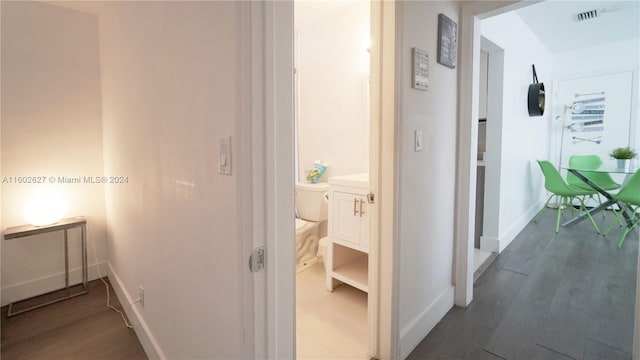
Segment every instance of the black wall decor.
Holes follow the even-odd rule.
[[[545,91],[544,84],[538,81],[535,65],[532,65],[533,77],[533,83],[529,85],[528,96],[528,110],[529,116],[539,116],[543,115],[545,106]]]

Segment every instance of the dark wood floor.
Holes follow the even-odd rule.
[[[1,340],[1,356],[3,360],[24,359],[148,359],[133,330],[126,328],[120,315],[106,307],[106,288],[100,280],[89,282],[89,294],[83,295],[35,310],[7,318],[7,307],[2,307]],[[111,288],[111,304],[121,310],[121,307]]]
[[[474,300],[466,309],[454,307],[410,355],[410,359],[631,359],[634,320],[636,267],[638,248],[638,234],[635,230],[627,238],[621,249],[616,246],[622,230],[618,227],[606,237],[596,235],[588,221],[560,229],[559,235],[554,233],[555,210],[549,209],[539,222],[529,224],[474,284]],[[595,219],[602,230],[609,224],[612,215],[608,214],[605,220],[599,215]]]

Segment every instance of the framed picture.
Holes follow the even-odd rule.
[[[437,62],[442,65],[454,69],[456,64],[457,56],[457,24],[452,20],[443,14],[438,14],[438,43]]]
[[[429,82],[429,53],[424,50],[417,48],[413,48],[413,70],[412,87],[419,90],[428,90]]]

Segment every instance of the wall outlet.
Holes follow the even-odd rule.
[[[139,292],[138,296],[140,305],[144,308],[144,289],[141,284],[140,286],[139,284]]]

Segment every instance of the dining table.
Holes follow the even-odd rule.
[[[604,161],[598,168],[591,168],[573,167],[568,165],[559,167],[566,170],[588,185],[607,199],[599,205],[587,211],[591,216],[608,208],[617,205],[621,209],[623,208],[613,196],[610,192],[597,185],[588,178],[588,173],[598,173],[621,174],[625,175],[623,183],[627,181],[640,167],[640,162],[634,160],[630,162],[629,166],[624,168],[618,167],[616,161],[613,160],[609,161]],[[562,224],[562,226],[567,226],[578,223],[587,218],[587,214],[585,213]],[[633,226],[631,216],[628,211],[623,211],[622,214],[628,225]]]

